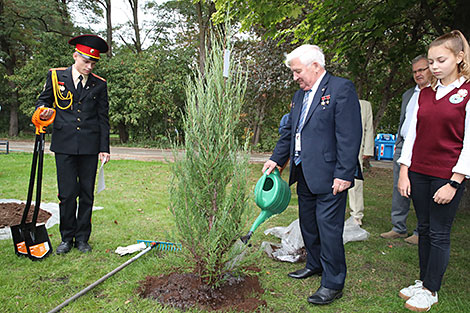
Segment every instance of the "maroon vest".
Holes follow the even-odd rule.
[[[470,83],[464,83],[460,88],[456,88],[439,100],[435,100],[436,92],[430,87],[422,89],[419,96],[419,108],[417,117],[416,136],[412,152],[412,157],[410,170],[419,173],[445,179],[450,179],[452,175],[452,168],[456,165],[463,146],[463,141],[465,129],[465,125],[466,105],[470,98]],[[459,98],[459,93],[466,96]]]

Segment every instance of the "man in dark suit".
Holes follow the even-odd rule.
[[[322,275],[321,286],[307,301],[314,304],[328,304],[341,297],[346,275],[346,265],[342,235],[343,231],[347,194],[347,189],[352,186],[358,166],[358,157],[362,133],[360,105],[353,83],[346,79],[333,76],[325,71],[324,55],[319,47],[312,45],[302,45],[287,55],[286,63],[293,73],[294,80],[299,84],[300,88],[293,97],[293,104],[287,125],[278,142],[270,159],[264,164],[263,171],[271,172],[276,166],[284,164],[291,157],[289,184],[297,183],[300,227],[307,252],[306,267],[288,274],[291,278],[302,279],[316,274]]]
[[[416,83],[416,86],[407,90],[402,96],[402,101],[397,138],[395,144],[395,150],[393,158],[393,190],[392,197],[391,220],[393,226],[391,230],[380,234],[381,238],[390,239],[404,238],[407,243],[418,245],[418,234],[416,228],[412,235],[408,237],[406,221],[410,208],[410,199],[402,196],[397,188],[400,168],[400,164],[396,163],[400,157],[405,137],[411,121],[411,117],[419,96],[420,90],[428,86],[431,81],[432,74],[429,68],[427,57],[421,54],[412,60],[412,68],[413,78]]]
[[[76,46],[73,55],[75,62],[71,67],[65,68],[51,69],[48,74],[45,86],[36,103],[36,107],[53,107],[56,111],[51,142],[51,149],[55,154],[60,205],[60,229],[62,240],[56,251],[57,255],[70,251],[74,244],[82,252],[88,252],[92,250],[88,242],[91,231],[91,220],[98,155],[102,163],[108,162],[110,157],[109,140],[109,127],[107,83],[104,79],[92,73],[94,66],[100,58],[100,54],[107,51],[108,47],[105,41],[96,35],[81,35],[70,40],[69,44]],[[47,120],[52,114],[52,109],[47,109],[40,114],[42,119]]]

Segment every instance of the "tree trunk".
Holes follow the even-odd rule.
[[[106,25],[107,43],[110,49],[107,51],[107,55],[110,59],[112,56],[112,29],[111,10],[111,0],[106,0],[106,5],[105,9],[106,13]]]
[[[252,143],[255,147],[258,144],[260,140],[261,126],[263,124],[265,113],[265,107],[266,106],[262,105],[258,108],[257,115],[258,115],[254,126],[253,129],[253,138]]]
[[[0,62],[5,68],[6,76],[13,76],[16,64],[16,55],[13,50],[8,40],[6,32],[2,31],[0,35],[0,47],[5,57],[0,58]],[[19,131],[18,128],[18,110],[19,106],[18,101],[18,94],[16,90],[16,86],[12,81],[8,81],[10,92],[10,98],[8,102],[10,107],[9,136],[17,136]],[[4,12],[4,2],[0,0],[0,16],[3,16]],[[3,19],[0,19],[0,29],[4,27]]]
[[[9,136],[14,137],[18,136],[19,131],[18,120],[18,110],[19,106],[18,101],[18,95],[17,91],[15,91],[11,93],[12,97],[10,107],[10,117],[9,132]],[[14,85],[11,83],[9,83],[9,85]]]
[[[391,89],[390,89],[394,80],[395,76],[397,72],[397,68],[393,67],[390,71],[388,76],[387,83],[386,81],[383,97],[376,114],[374,118],[373,124],[374,130],[375,131],[380,123],[381,119],[383,116],[386,110],[389,103],[393,96]]]
[[[140,36],[140,32],[138,18],[138,12],[139,8],[138,4],[138,0],[128,0],[132,10],[133,14],[133,27],[135,35],[135,39],[134,43],[136,50],[138,54],[142,51],[142,46]]]
[[[206,54],[206,38],[207,26],[204,22],[204,20],[201,1],[200,1],[196,3],[197,18],[199,27],[199,69],[201,73],[204,73],[204,69]]]
[[[204,71],[206,55],[206,51],[211,47],[210,39],[211,27],[212,26],[211,19],[212,15],[216,12],[215,4],[213,1],[209,1],[204,7],[204,1],[200,0],[196,4],[197,17],[199,32],[198,36],[199,38],[199,68],[202,74]]]
[[[124,122],[120,121],[117,126],[119,134],[119,138],[121,143],[127,143],[129,139],[129,134],[126,126]]]

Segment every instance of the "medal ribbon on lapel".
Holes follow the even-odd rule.
[[[53,91],[54,97],[54,108],[58,107],[60,109],[65,110],[72,107],[71,106],[73,101],[73,96],[69,89],[66,97],[64,97],[60,91],[60,88],[58,80],[56,71],[54,69],[51,76],[52,80]],[[60,106],[58,101],[58,97],[61,100],[70,100],[69,104],[65,107]]]

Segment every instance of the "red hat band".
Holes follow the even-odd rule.
[[[80,44],[76,44],[75,50],[80,53],[86,56],[96,59],[100,60],[100,51],[96,49]]]

